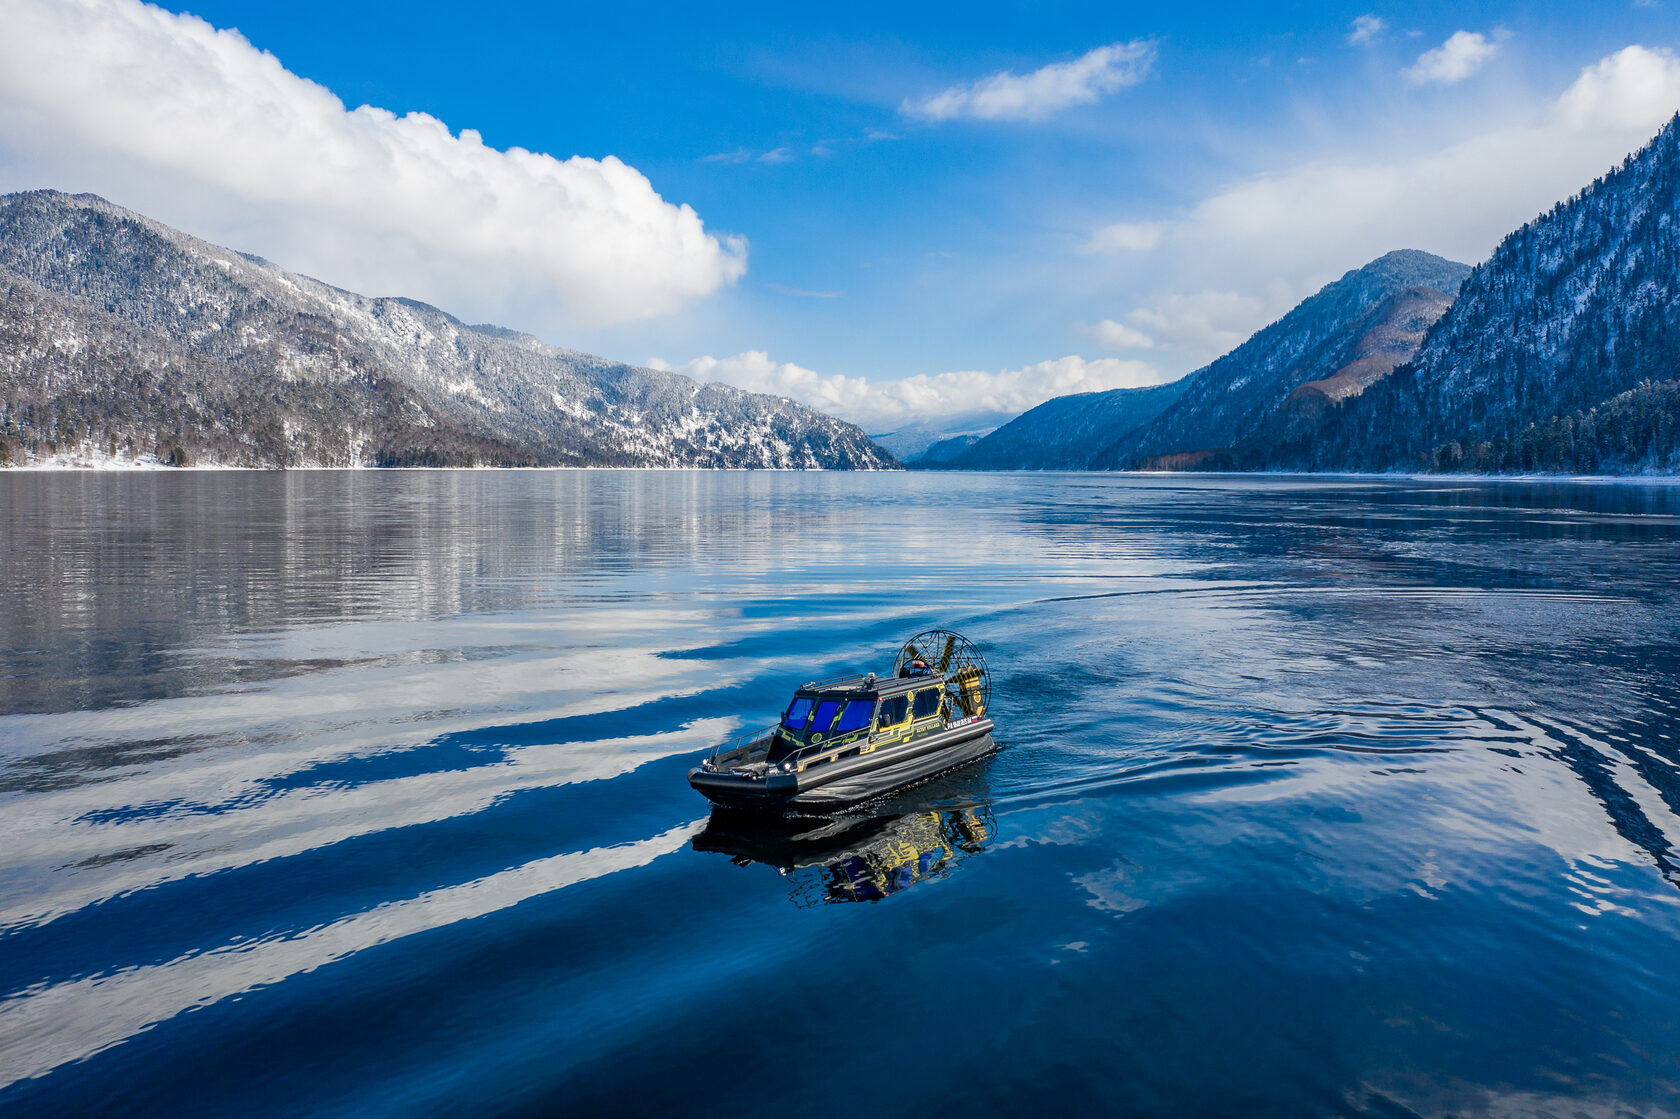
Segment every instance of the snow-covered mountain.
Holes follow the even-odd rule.
[[[1186,379],[1164,385],[1074,394],[1052,399],[1028,411],[939,465],[955,469],[1078,470],[1086,467],[1094,451],[1149,422],[1177,400],[1187,384]]]
[[[935,467],[946,462],[980,440],[984,432],[946,430],[928,423],[918,423],[890,433],[872,435],[871,439],[894,456],[907,467]]]
[[[1344,469],[1595,470],[1674,469],[1680,414],[1669,412],[1680,367],[1680,122],[1678,115],[1647,145],[1614,171],[1508,236],[1487,262],[1477,267],[1410,365],[1335,413],[1299,458],[1301,466]]]
[[[903,462],[908,463],[921,458],[929,448],[947,438],[949,434],[929,424],[915,424],[892,432],[870,435],[871,440]]]
[[[1150,423],[1113,437],[1106,446],[1095,447],[1087,464],[1096,469],[1132,468],[1185,469],[1235,465],[1286,430],[1298,435],[1317,424],[1316,397],[1344,400],[1365,390],[1410,356],[1470,271],[1470,267],[1413,249],[1392,252],[1334,281],[1225,356],[1187,377],[1178,398]]]
[[[121,457],[156,453],[167,461],[264,466],[327,465],[563,465],[806,468],[886,468],[898,465],[855,427],[791,401],[561,349],[500,327],[467,325],[439,310],[410,300],[359,296],[187,235],[93,196],[37,191],[0,197],[0,462],[88,445]]]

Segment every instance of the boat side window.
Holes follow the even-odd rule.
[[[913,717],[919,719],[937,714],[940,704],[941,693],[939,689],[926,689],[915,692],[913,708]]]
[[[906,693],[884,699],[880,703],[880,712],[877,721],[877,728],[884,728],[904,722],[909,715],[909,694]]]
[[[818,702],[810,726],[810,731],[814,734],[822,734],[827,732],[839,708],[839,701],[832,699],[823,699]]]
[[[835,727],[835,735],[842,735],[869,727],[873,718],[875,703],[874,699],[852,699],[847,702]]]
[[[782,721],[782,727],[797,732],[803,730],[815,701],[810,698],[795,698],[791,703]]]

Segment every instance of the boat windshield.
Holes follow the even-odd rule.
[[[782,726],[792,731],[802,731],[816,700],[809,698],[795,698],[790,705],[787,712],[782,721]]]
[[[840,735],[870,727],[876,702],[872,699],[853,699],[847,703],[841,714],[834,733]]]
[[[796,735],[842,735],[868,728],[873,720],[876,703],[874,698],[815,697],[797,697],[792,700],[781,722],[782,728]]]
[[[809,729],[813,734],[827,733],[841,702],[836,699],[823,698],[818,701]]]

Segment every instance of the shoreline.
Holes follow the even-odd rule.
[[[907,469],[840,469],[821,467],[583,466],[380,466],[365,464],[350,466],[301,465],[284,467],[235,465],[212,463],[172,466],[153,457],[139,460],[55,460],[0,465],[0,474],[82,474],[97,475],[225,472],[248,473],[350,472],[367,473],[422,472],[475,472],[637,471],[642,472],[900,475],[1066,475],[1070,477],[1148,478],[1315,479],[1370,482],[1384,480],[1423,482],[1501,482],[1540,483],[1680,485],[1680,474],[1438,474],[1407,472],[1182,471],[971,470],[918,471]]]
[[[87,455],[55,455],[26,462],[0,464],[0,476],[9,472],[28,473],[132,474],[205,472],[280,473],[337,471],[348,472],[444,471],[453,472],[516,471],[576,471],[609,470],[797,473],[891,473],[889,469],[836,470],[824,467],[709,467],[687,466],[502,466],[486,465],[451,467],[445,466],[380,466],[366,463],[340,466],[313,464],[286,466],[251,466],[217,463],[194,463],[180,466],[168,464],[154,454],[131,459],[98,454]]]

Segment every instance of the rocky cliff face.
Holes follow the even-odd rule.
[[[1432,289],[1413,287],[1387,303],[1379,319],[1356,343],[1353,360],[1325,379],[1300,383],[1241,446],[1225,454],[1207,456],[1224,469],[1295,468],[1305,466],[1301,449],[1310,445],[1326,420],[1338,408],[1387,377],[1416,354],[1433,325],[1440,320],[1452,304],[1451,296]]]
[[[186,235],[94,197],[43,191],[0,197],[0,457],[20,458],[88,444],[104,451],[234,465],[546,465],[879,468],[897,465],[857,428],[792,402],[565,350],[501,328],[469,326],[434,308],[404,299],[362,297]]]
[[[1415,325],[1450,300],[1471,269],[1415,249],[1390,253],[1329,285],[1227,355],[1187,377],[1179,398],[1155,419],[1095,451],[1089,462],[1093,468],[1184,469],[1222,464],[1250,451],[1271,432],[1312,425],[1314,395],[1344,399],[1368,386],[1408,356],[1423,334]]]

